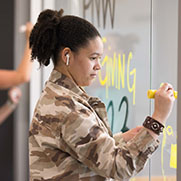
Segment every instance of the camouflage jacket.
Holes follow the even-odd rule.
[[[107,115],[105,105],[97,98],[88,96],[85,92],[66,76],[55,70],[53,70],[49,79],[36,106],[32,122],[30,127],[29,142],[30,181],[99,181],[118,180],[125,181],[140,171],[144,166],[146,161],[151,153],[153,153],[158,146],[158,140],[155,141],[145,128],[142,128],[140,132],[132,139],[127,143],[123,141],[120,132],[113,136],[107,122]]]

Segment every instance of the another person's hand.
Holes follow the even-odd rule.
[[[133,137],[137,135],[141,128],[143,128],[143,126],[139,126],[137,127],[132,129],[122,134],[122,136],[125,142],[127,142],[133,138]]]
[[[174,101],[175,100],[173,90],[174,92],[172,85],[168,84],[169,83],[164,83],[158,90],[155,95],[155,109],[153,114],[152,117],[158,121],[162,123],[164,123],[166,121],[170,114],[172,110]]]
[[[26,25],[26,39],[29,40],[29,37],[33,27],[33,24],[31,22],[27,22]]]
[[[16,105],[17,103],[18,105],[21,95],[21,91],[18,87],[14,87],[12,88],[8,91],[8,95],[9,101],[13,102],[11,103]]]

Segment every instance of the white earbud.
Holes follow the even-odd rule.
[[[66,63],[67,67],[69,64],[69,57],[70,59],[69,54],[67,54],[66,56],[67,58]]]

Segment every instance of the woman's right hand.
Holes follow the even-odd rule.
[[[153,118],[162,123],[164,123],[166,121],[170,114],[172,110],[174,101],[175,100],[173,92],[174,91],[172,85],[167,83],[164,83],[158,90],[155,95],[154,112],[152,116]]]

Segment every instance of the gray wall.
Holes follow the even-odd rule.
[[[14,29],[14,1],[0,1],[0,13],[1,21],[0,28],[1,26],[0,35],[0,54],[1,58],[0,63],[0,69],[12,69],[13,67],[13,59],[14,61],[13,54],[13,42],[14,33],[13,35]],[[3,181],[9,181],[13,180],[13,129],[14,117],[12,114],[0,127],[0,180]],[[0,93],[0,105],[1,105],[6,102],[7,96],[7,90],[1,90]]]

